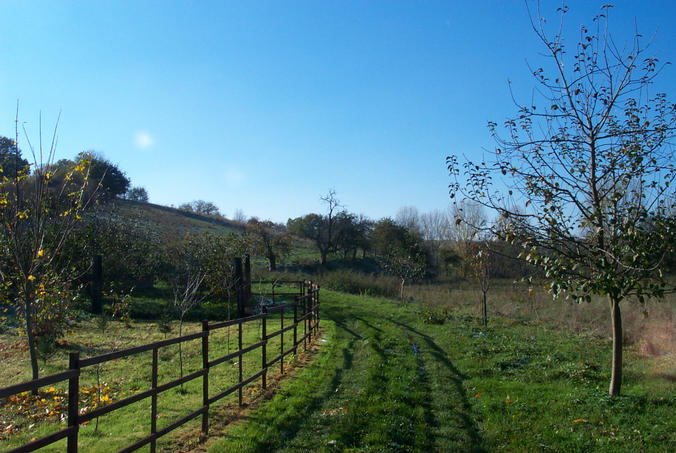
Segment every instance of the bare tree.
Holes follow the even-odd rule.
[[[405,228],[409,231],[413,233],[420,234],[422,229],[420,217],[418,209],[414,206],[404,206],[399,209],[396,215],[394,220],[396,224],[401,226]]]
[[[438,242],[448,240],[450,235],[451,226],[447,213],[438,209],[432,211],[427,213],[423,213],[420,217],[420,223],[422,235],[425,241],[436,241]]]
[[[234,211],[233,221],[234,220],[238,222],[244,223],[247,221],[247,217],[242,209],[239,208]]]

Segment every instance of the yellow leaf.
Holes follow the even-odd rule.
[[[573,423],[577,424],[579,423],[586,422],[586,420],[582,418],[577,419],[573,420]]]
[[[509,395],[507,395],[505,402],[507,404],[511,404],[512,402],[512,401]]]
[[[44,251],[45,250],[41,249],[37,252],[37,256],[40,257],[42,257],[44,255]]]
[[[30,275],[26,278],[30,281],[34,281],[36,278],[32,275]]]

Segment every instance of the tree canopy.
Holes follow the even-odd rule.
[[[15,144],[14,140],[0,135],[0,169],[6,177],[15,177],[16,173],[29,167],[29,162],[25,159],[22,156],[21,150]]]

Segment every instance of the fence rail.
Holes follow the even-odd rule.
[[[284,359],[288,354],[297,353],[297,349],[302,343],[304,350],[319,327],[320,316],[319,305],[319,286],[308,282],[273,282],[277,284],[283,283],[298,284],[300,291],[294,295],[294,302],[262,309],[260,314],[223,322],[211,323],[203,320],[201,332],[83,359],[75,352],[70,353],[68,370],[38,379],[0,389],[0,400],[27,391],[37,391],[40,387],[68,381],[67,427],[11,450],[11,453],[30,452],[67,438],[67,453],[78,452],[78,431],[81,424],[147,398],[151,398],[150,429],[149,435],[122,449],[118,452],[131,452],[150,444],[150,452],[156,452],[156,440],[201,415],[202,419],[201,431],[206,437],[209,429],[209,406],[237,390],[239,405],[243,403],[242,388],[261,377],[261,388],[266,388],[268,368],[279,361],[281,374],[284,372]],[[132,356],[152,350],[151,388],[147,390],[81,414],[79,408],[80,385],[79,380],[81,371],[86,368],[120,358]],[[202,377],[202,406],[196,410],[169,425],[158,430],[157,425],[158,396],[163,392]],[[183,377],[158,385],[159,350],[164,347],[201,338],[202,365],[200,369]],[[238,328],[238,350],[209,361],[209,333],[236,324]],[[209,395],[209,370],[233,358],[238,358],[238,378],[236,383],[215,395]],[[259,348],[263,351],[260,369],[250,376],[243,377],[242,356]],[[262,332],[260,341],[243,348],[243,325],[261,319]],[[268,340],[277,336],[281,337],[279,352],[269,361],[267,355]],[[267,317],[272,312],[280,312],[280,328],[273,332],[267,332]],[[284,350],[284,334],[293,330],[293,346]],[[293,308],[293,321],[285,326],[285,310]],[[299,338],[299,328],[302,323],[304,333]],[[299,317],[299,307],[303,313]]]

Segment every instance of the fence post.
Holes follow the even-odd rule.
[[[293,335],[294,355],[298,354],[297,353],[297,334],[298,316],[298,312],[297,308],[298,304],[298,296],[294,296],[294,304],[293,308],[294,312],[294,324]]]
[[[152,390],[156,390],[158,383],[158,349],[156,346],[152,351],[152,363],[151,382],[151,386]],[[153,393],[151,397],[151,435],[156,433],[157,429],[157,393]],[[151,453],[156,453],[156,439],[152,439],[150,445],[150,449]]]
[[[309,305],[309,313],[310,315],[308,319],[308,341],[311,345],[312,341],[312,335],[313,327],[312,323],[314,315],[314,311],[312,298],[313,298],[312,290],[313,286],[311,281],[308,286],[307,302]]]
[[[241,407],[243,404],[243,393],[242,389],[243,373],[243,366],[242,362],[243,358],[242,349],[243,349],[242,344],[242,339],[243,333],[242,326],[242,322],[241,317],[238,321],[238,341],[239,359],[238,363],[239,373],[238,379],[239,377],[238,400]]]
[[[262,308],[263,315],[262,320],[262,336],[261,341],[263,342],[262,347],[262,372],[263,370],[262,379],[262,388],[266,390],[267,384],[267,307],[263,305]]]
[[[307,320],[306,316],[307,312],[307,300],[305,294],[303,294],[300,299],[302,304],[303,318],[303,335],[304,351],[308,350],[307,349]]]
[[[244,299],[243,288],[242,265],[242,261],[240,257],[234,258],[235,278],[235,289],[237,301],[237,308],[238,318],[244,317]]]
[[[244,262],[244,288],[245,288],[244,292],[245,296],[244,298],[247,303],[251,296],[251,271],[250,254],[246,254]]]
[[[68,435],[67,448],[67,453],[77,453],[78,449],[78,435],[79,425],[78,421],[79,413],[79,377],[80,373],[79,358],[79,352],[71,352],[69,355],[69,370],[76,370],[75,376],[69,378],[68,391],[68,427],[74,428],[74,431]]]
[[[317,285],[316,290],[316,328],[319,329],[320,317],[320,287],[321,286]]]
[[[280,361],[280,373],[283,374],[284,372],[284,365],[283,367],[284,357],[283,355],[284,351],[284,331],[283,333],[284,325],[284,308],[281,308],[280,311],[280,353],[281,354]]]
[[[202,415],[202,433],[205,437],[208,435],[209,391],[209,326],[207,320],[202,320],[202,367],[204,371],[203,378],[203,407],[206,407],[205,411]]]
[[[93,261],[91,286],[92,308],[92,312],[95,314],[101,314],[102,312],[102,275],[102,255],[95,255]]]

